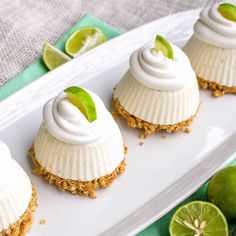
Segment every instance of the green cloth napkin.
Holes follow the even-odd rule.
[[[48,72],[48,69],[45,67],[41,57],[40,58],[35,60],[32,64],[28,65],[24,70],[19,73],[13,78],[6,83],[1,87],[0,88],[0,101],[12,94],[43,75]],[[104,33],[107,37],[109,39],[110,39],[120,34],[120,32],[112,27],[89,14],[85,14],[78,23],[77,23],[62,36],[55,45],[60,50],[64,51],[64,47],[65,43],[71,34],[75,32],[77,30],[82,27],[86,27],[91,26],[100,28]]]
[[[48,71],[44,65],[40,57],[33,62],[33,63],[28,66],[21,72],[8,82],[4,86],[0,87],[0,100],[4,99],[16,91],[25,86],[31,82],[35,80],[44,74]],[[195,193],[170,212],[147,228],[137,235],[140,236],[169,236],[168,227],[170,220],[176,209],[181,205],[187,202],[194,200],[206,200],[206,193],[207,183]],[[64,34],[60,40],[54,45],[64,52],[64,46],[66,41],[71,34],[81,27],[92,26],[100,28],[106,35],[108,39],[110,39],[120,34],[120,32],[107,24],[99,20],[93,16],[89,14],[85,14],[80,21],[76,24]],[[230,164],[232,165],[236,165],[236,160]],[[231,231],[233,228],[233,224],[231,224]]]

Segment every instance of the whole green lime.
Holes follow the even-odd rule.
[[[209,182],[207,190],[207,194],[208,200],[219,207],[225,216],[229,219],[236,219],[236,166],[231,166],[233,167],[227,167],[215,174]]]

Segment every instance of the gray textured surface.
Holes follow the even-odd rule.
[[[31,0],[16,0],[12,1],[6,0],[1,0],[0,7],[0,86],[10,79],[41,54],[42,46],[43,42],[47,40],[53,43],[69,28],[86,12],[90,13],[112,25],[122,31],[127,31],[131,29],[164,16],[189,9],[203,7],[214,4],[218,0],[126,0],[39,0],[35,1]]]

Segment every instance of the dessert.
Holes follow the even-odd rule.
[[[32,215],[37,206],[36,192],[29,179],[27,175],[24,171],[11,156],[10,152],[7,146],[2,142],[0,142],[0,151],[1,155],[0,162],[0,236],[13,236],[24,235],[30,228],[32,223],[33,217]]]
[[[86,195],[92,198],[96,198],[95,190],[99,188],[107,188],[117,178],[118,174],[123,173],[125,169],[124,151],[125,152],[122,136],[119,129],[113,118],[106,108],[102,101],[96,94],[91,91],[74,86],[67,89],[54,98],[50,100],[45,104],[43,112],[43,121],[35,139],[33,147],[30,149],[29,154],[33,161],[35,173],[44,177],[50,184],[54,184],[62,191],[67,190],[74,194],[82,195]]]
[[[236,7],[228,3],[220,3],[222,4],[217,4],[210,8],[203,9],[200,14],[200,17],[194,25],[194,33],[185,46],[184,50],[191,62],[193,68],[197,75],[200,88],[205,89],[210,89],[213,96],[218,97],[228,93],[236,94],[236,65],[235,67],[236,59]]]
[[[114,104],[116,111],[113,113],[126,119],[129,127],[143,129],[145,133],[140,137],[145,137],[160,130],[164,130],[168,132],[182,131],[189,132],[189,126],[193,120],[199,107],[199,91],[196,76],[187,57],[181,49],[165,40],[164,38],[158,35],[155,40],[155,44],[149,43],[138,49],[130,56],[130,68],[115,88],[114,97]]]

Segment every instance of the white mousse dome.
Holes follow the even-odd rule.
[[[123,140],[119,129],[112,116],[107,110],[101,99],[93,92],[86,90],[90,95],[95,103],[97,114],[97,118],[94,122],[89,122],[77,107],[76,107],[68,101],[64,92],[61,93],[56,97],[47,102],[44,107],[43,116],[43,121],[34,142],[35,154],[36,159],[42,167],[51,173],[62,178],[81,181],[90,181],[112,173],[124,158],[124,151]]]
[[[197,21],[194,26],[194,33],[184,48],[184,50],[191,62],[192,66],[196,73],[198,77],[207,81],[212,82],[229,87],[235,87],[236,85],[236,22],[231,21],[223,17],[218,10],[219,4],[215,4],[212,8],[208,8],[201,10],[200,17]]]
[[[152,51],[153,45],[149,43],[138,49],[131,55],[130,62],[130,67],[128,71],[116,87],[114,97],[118,99],[123,108],[131,114],[140,119],[154,124],[163,125],[170,125],[178,123],[188,119],[195,114],[199,105],[199,94],[196,76],[187,57],[181,49],[171,44],[174,54],[174,60],[164,57],[161,52],[156,52]]]
[[[14,159],[10,158],[12,157],[8,148],[4,143],[0,141],[0,235],[2,230],[9,228],[12,224],[16,223],[25,212],[27,209],[31,200],[32,192],[32,186],[29,178],[25,172]]]

